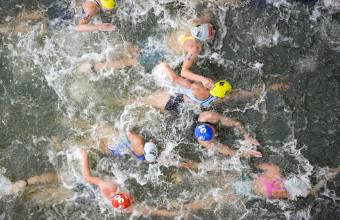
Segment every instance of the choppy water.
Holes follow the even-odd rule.
[[[154,137],[164,151],[159,161],[177,157],[202,163],[199,172],[163,166],[140,164],[129,157],[106,156],[94,150],[90,155],[90,163],[93,174],[102,177],[113,178],[128,189],[140,203],[164,209],[185,204],[218,192],[224,184],[210,184],[207,177],[215,175],[223,176],[231,171],[245,174],[256,172],[252,165],[256,161],[278,163],[283,169],[285,174],[292,173],[301,175],[315,183],[326,169],[339,166],[339,131],[340,19],[340,2],[328,0],[310,4],[281,0],[271,1],[273,6],[259,7],[252,3],[213,3],[218,1],[160,0],[132,1],[118,1],[113,16],[97,16],[93,22],[107,21],[117,25],[118,30],[114,32],[77,33],[73,23],[49,29],[45,35],[34,31],[24,34],[1,34],[0,87],[0,184],[0,219],[106,219],[110,218],[125,219],[129,217],[114,210],[98,198],[93,203],[85,200],[77,201],[85,195],[78,193],[61,201],[41,204],[25,198],[20,194],[15,196],[7,194],[9,184],[23,177],[29,177],[49,172],[57,172],[62,176],[64,188],[73,189],[77,183],[86,183],[82,177],[78,149],[83,147],[79,142],[85,138],[96,139],[75,126],[75,122],[80,121],[94,125],[99,122],[109,123],[123,136],[127,127],[138,122],[140,133]],[[166,89],[173,92],[172,85],[164,82],[163,78],[138,64],[124,69],[82,73],[77,72],[77,66],[85,62],[96,62],[109,60],[121,51],[126,51],[129,45],[145,43],[147,38],[159,48],[169,51],[163,36],[191,23],[207,7],[213,12],[212,22],[217,29],[216,38],[205,45],[192,70],[214,80],[227,79],[236,88],[251,90],[257,87],[264,88],[257,98],[230,102],[215,109],[242,122],[250,133],[259,140],[264,157],[260,159],[229,160],[198,147],[192,133],[192,116],[200,110],[193,109],[176,118],[162,113],[139,103],[124,107],[117,106],[114,101],[130,97],[137,98],[161,89]],[[194,213],[194,218],[229,219],[339,219],[339,176],[320,193],[304,199],[292,200],[280,200],[258,197],[226,205],[220,204]],[[9,25],[18,12],[35,8],[46,10],[53,5],[65,5],[75,9],[75,1],[10,1],[0,1],[0,23]],[[231,129],[221,129],[218,140],[236,148],[245,148],[247,144]],[[184,57],[165,52],[164,58],[179,73]],[[265,88],[274,83],[290,84],[289,89],[269,92]],[[38,29],[41,23],[34,24]]]

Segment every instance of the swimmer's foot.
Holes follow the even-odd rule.
[[[162,73],[165,72],[165,68],[167,64],[164,62],[159,64],[153,68],[152,73],[160,74],[164,74]]]
[[[88,63],[84,63],[80,65],[79,65],[77,69],[78,71],[79,72],[83,72],[81,73],[85,72],[90,71],[94,66]]]
[[[328,172],[327,174],[326,172],[325,178],[328,180],[334,179],[337,175],[339,172],[339,168],[330,168]]]
[[[273,84],[267,87],[268,90],[277,90],[279,89],[284,90],[288,89],[290,85],[288,84]]]
[[[171,175],[171,180],[173,183],[173,185],[176,185],[183,181],[184,178],[178,174],[177,173],[173,173],[175,174]]]
[[[54,136],[52,136],[51,139],[53,142],[54,147],[58,149],[58,150],[62,150],[62,146],[61,145],[58,141],[58,138]]]

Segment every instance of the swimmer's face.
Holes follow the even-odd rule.
[[[114,9],[108,9],[103,6],[102,7],[102,11],[107,14],[111,14],[113,10]]]
[[[213,37],[214,37],[216,30],[214,30],[211,24],[208,24],[209,30],[209,34],[208,39],[212,38]]]
[[[211,140],[209,141],[213,141],[215,137],[219,136],[218,135],[218,132],[216,131],[214,127],[206,124],[208,126],[213,130],[213,136]]]

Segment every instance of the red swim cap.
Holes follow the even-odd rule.
[[[130,201],[130,196],[126,194],[122,193],[119,193],[113,198],[112,203],[113,207],[120,209],[125,209],[129,207],[131,202]]]

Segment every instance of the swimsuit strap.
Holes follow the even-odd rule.
[[[90,2],[94,2],[98,5],[99,9],[101,8],[99,2],[96,0],[88,0],[84,2],[82,6],[82,15],[86,13],[83,7],[85,3]]]
[[[260,176],[262,177],[263,182],[265,185],[267,192],[270,197],[274,197],[272,195],[272,190],[281,190],[285,188],[279,187],[274,187],[273,185],[279,181],[281,180],[282,176],[279,178],[271,182],[267,182],[264,175]]]
[[[207,124],[211,126],[216,130],[216,124],[211,123],[209,122],[205,122],[197,121],[196,124],[196,126],[198,126],[202,125]]]
[[[186,36],[181,40],[180,47],[181,45],[181,53],[183,53],[184,48],[183,45],[184,47],[184,42],[187,40],[195,39],[195,38],[191,36],[192,37]]]
[[[140,161],[144,161],[145,159],[144,153],[142,156],[140,156],[136,155],[134,151],[132,149],[131,145],[129,145],[129,148],[135,157],[136,156]]]

